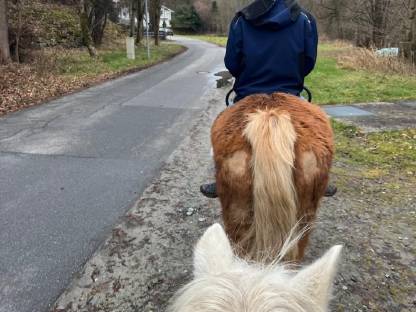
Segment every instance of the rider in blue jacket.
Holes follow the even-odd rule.
[[[229,71],[235,78],[234,90],[237,96],[235,102],[251,94],[262,93],[270,94],[274,92],[284,92],[299,96],[303,89],[304,79],[313,69],[316,63],[318,40],[318,34],[315,19],[307,12],[301,8],[295,0],[260,0],[253,3],[238,13],[232,22],[230,28],[225,59],[225,65]]]
[[[234,90],[236,94],[235,103],[247,96],[260,93],[270,94],[276,92],[283,92],[299,96],[304,88],[304,79],[314,68],[317,56],[318,36],[316,22],[312,15],[300,7],[296,0],[257,0],[237,13],[230,26],[225,58],[225,65],[229,71],[235,78]],[[205,196],[212,198],[217,197],[215,183],[202,185],[200,189]],[[327,196],[335,195],[336,188],[327,189]]]

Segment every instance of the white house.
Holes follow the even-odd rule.
[[[165,22],[165,24],[167,28],[171,28],[172,13],[173,15],[174,11],[163,5],[162,4],[161,10],[160,27],[163,27]]]
[[[161,6],[160,19],[160,23],[159,27],[161,28],[165,25],[168,29],[169,28],[171,27],[171,23],[172,15],[174,11],[163,5]],[[128,7],[126,6],[119,6],[119,22],[122,24],[129,25],[130,23],[130,11]],[[143,20],[143,26],[146,27],[148,15],[146,13]],[[119,5],[120,1],[118,0],[112,0]],[[137,18],[136,21],[137,23]]]

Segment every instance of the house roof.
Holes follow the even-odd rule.
[[[162,5],[161,8],[171,12],[175,12],[175,11],[169,8],[164,5]]]

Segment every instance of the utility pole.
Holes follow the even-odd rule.
[[[149,17],[150,17],[148,9],[148,0],[145,0],[145,5],[146,23],[146,34],[147,52],[147,56],[149,60],[150,58],[150,54],[149,37]]]

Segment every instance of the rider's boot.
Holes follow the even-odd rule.
[[[326,189],[325,194],[324,196],[327,197],[333,197],[337,192],[337,187],[334,185],[328,185]]]
[[[213,183],[209,184],[204,184],[200,186],[200,190],[203,195],[209,198],[216,198],[218,197],[216,187],[216,183]]]

